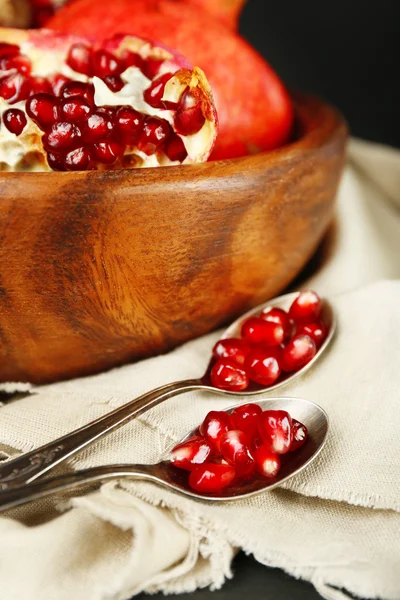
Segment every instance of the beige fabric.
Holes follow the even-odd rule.
[[[95,492],[73,498],[59,498],[10,512],[0,519],[0,597],[9,600],[85,600],[126,599],[141,591],[183,592],[206,586],[219,587],[230,574],[230,563],[237,548],[242,548],[264,564],[282,568],[295,576],[309,580],[327,600],[347,599],[349,593],[365,598],[400,599],[400,430],[398,374],[400,343],[400,233],[400,154],[392,150],[354,141],[340,194],[336,234],[330,236],[323,267],[312,277],[310,285],[330,296],[338,312],[339,331],[332,349],[305,378],[280,391],[280,395],[294,395],[314,400],[326,408],[331,418],[331,434],[326,450],[317,462],[285,488],[235,504],[216,506],[195,502],[143,482],[110,483]],[[0,409],[0,449],[6,454],[34,448],[101,415],[152,387],[175,380],[200,374],[217,333],[195,341],[169,354],[93,377],[31,389],[32,395],[8,401]],[[203,393],[191,393],[171,400],[123,428],[70,462],[65,468],[78,468],[115,462],[151,462],[203,418],[208,410],[232,405],[231,400]],[[9,385],[6,390],[27,390],[27,386]]]

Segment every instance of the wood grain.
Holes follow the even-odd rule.
[[[227,161],[212,162],[194,166],[84,173],[0,173],[0,381],[27,381],[42,383],[96,372],[143,357],[160,353],[213,329],[260,302],[277,294],[297,275],[314,252],[332,219],[335,197],[344,162],[347,131],[345,123],[335,110],[315,98],[296,96],[298,140],[278,151]]]

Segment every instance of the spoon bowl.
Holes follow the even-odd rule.
[[[12,508],[60,492],[91,483],[123,478],[147,480],[194,499],[212,502],[223,502],[241,500],[273,489],[281,485],[302,471],[315,460],[325,446],[329,425],[328,416],[322,408],[313,402],[302,399],[301,398],[273,398],[255,402],[264,410],[286,410],[294,418],[305,424],[308,430],[308,437],[306,442],[298,451],[281,456],[281,468],[276,478],[268,479],[260,476],[234,483],[222,490],[217,494],[203,495],[191,489],[188,484],[189,472],[176,468],[168,459],[153,465],[113,465],[88,469],[74,473],[23,485],[0,493],[0,511]],[[197,433],[197,428],[184,437],[183,442]],[[225,410],[230,414],[237,405]]]

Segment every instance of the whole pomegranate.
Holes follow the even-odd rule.
[[[73,171],[165,166],[207,161],[217,135],[217,118],[210,88],[203,72],[197,67],[192,69],[184,57],[160,44],[132,36],[119,35],[93,44],[86,38],[61,34],[48,30],[0,29],[0,171]]]
[[[99,0],[74,0],[63,8],[46,25],[64,32],[95,36],[101,39],[119,32],[123,23],[124,31],[144,37],[156,38],[171,47],[179,49],[192,63],[200,66],[205,72],[212,87],[220,123],[220,132],[212,158],[216,159],[236,157],[264,150],[271,150],[287,142],[291,133],[293,121],[293,110],[289,96],[276,74],[260,55],[243,39],[233,29],[244,0],[114,0],[99,7]]]

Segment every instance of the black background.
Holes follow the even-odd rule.
[[[343,112],[349,123],[353,135],[374,141],[400,147],[400,0],[335,0],[328,2],[321,0],[249,0],[240,22],[240,31],[268,60],[288,86],[315,93],[333,103]],[[182,600],[239,600],[246,599],[257,600],[317,600],[321,598],[309,584],[295,580],[280,571],[259,565],[252,559],[240,553],[234,563],[235,578],[214,594],[206,590],[180,596]],[[140,600],[145,600],[146,595],[140,595]]]

